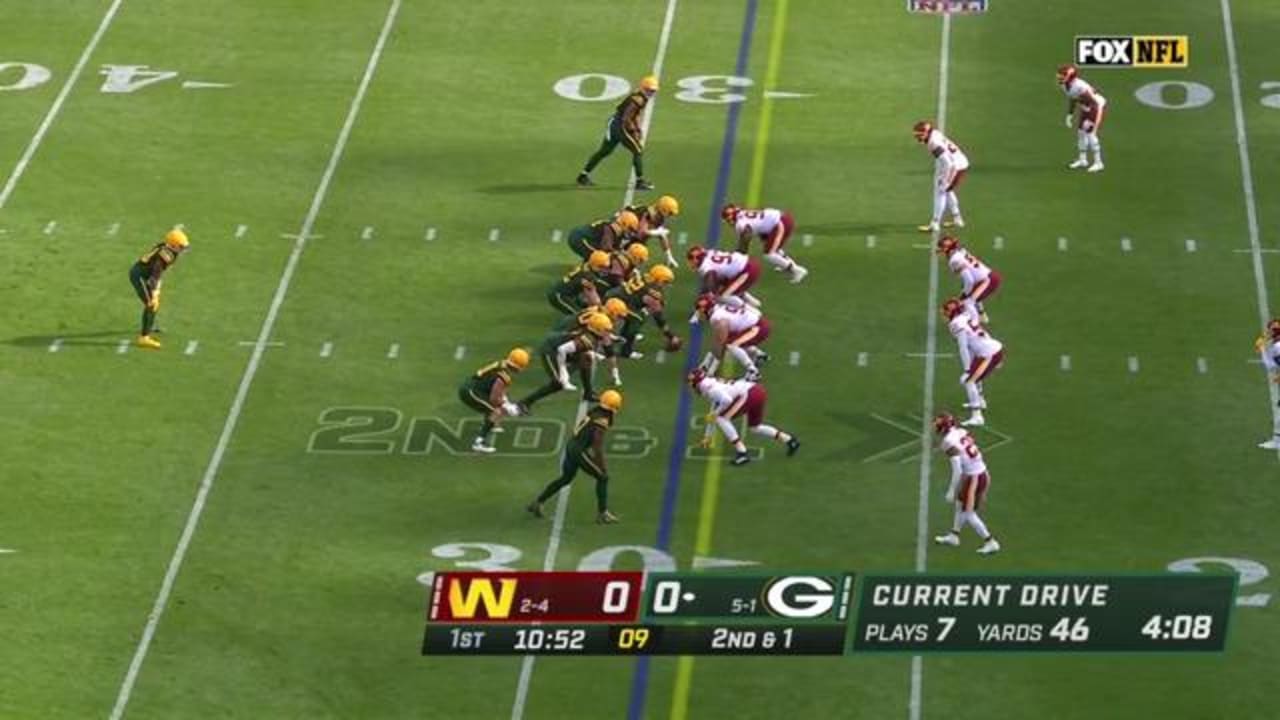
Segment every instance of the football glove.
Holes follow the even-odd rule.
[[[951,503],[955,501],[955,494],[953,490],[949,490],[944,494],[944,498],[947,503]]]
[[[615,386],[622,386],[622,381],[619,368],[615,367],[611,369],[611,375],[612,381]]]
[[[505,414],[512,417],[518,416],[520,412],[519,406],[509,401],[504,401],[502,405],[502,409]]]

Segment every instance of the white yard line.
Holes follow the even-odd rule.
[[[111,720],[118,720],[124,715],[133,690],[195,532],[259,366],[308,237],[314,226],[384,48],[402,0],[391,0],[386,17],[326,166],[262,324],[254,350],[250,357],[211,458],[202,478],[196,497],[163,579],[162,583],[110,715]]]
[[[567,490],[560,493],[553,519],[543,569],[550,570],[554,568],[570,494]],[[522,662],[511,713],[511,720],[522,720],[528,696],[529,687],[536,662],[536,656],[526,655]],[[673,26],[678,0],[668,0],[651,73],[660,78]],[[655,94],[647,103],[641,123],[641,136],[648,140],[652,118],[659,96]],[[633,169],[623,197],[623,206],[632,205],[635,195],[635,177]],[[586,404],[580,402],[578,416],[579,421],[586,413]],[[679,234],[679,244],[684,244],[687,234],[683,232]]]
[[[1247,142],[1247,134],[1242,103],[1238,61],[1229,0],[1221,0],[1221,5],[1231,81],[1236,137],[1241,168],[1241,177],[1252,256],[1259,324],[1260,328],[1265,326],[1270,315],[1268,294],[1263,266],[1260,236],[1255,199],[1254,186]],[[1280,399],[1280,388],[1268,381],[1269,405],[1273,418],[1273,425],[1280,422],[1280,408],[1276,407]],[[1276,457],[1280,460],[1280,450]]]
[[[931,424],[934,408],[934,384],[936,365],[939,272],[936,254],[931,252],[929,262],[929,289],[926,310],[926,342],[921,425],[920,430],[920,453],[915,571],[924,572],[927,566],[930,480],[932,459]],[[942,21],[936,124],[940,131],[945,132],[949,70],[949,55],[951,20],[950,14],[944,14]],[[910,720],[920,720],[922,713],[923,663],[921,655],[913,655],[912,659],[908,710]]]
[[[5,206],[34,155],[61,109],[75,83],[82,73],[90,57],[113,20],[124,0],[114,0],[107,10],[94,34],[76,62],[50,108],[20,158],[0,193],[0,209]]]

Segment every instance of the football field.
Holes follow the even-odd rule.
[[[1252,347],[1280,292],[1280,47],[1274,42],[1280,4],[1270,0],[993,2],[985,14],[915,14],[900,0],[346,0],[5,0],[0,10],[0,294],[0,718],[948,718],[1278,718],[1276,668],[1280,661],[1280,454],[1255,447],[1269,437],[1277,396]],[[893,654],[831,658],[445,658],[420,655],[431,574],[448,569],[707,569],[738,567],[899,572],[1238,573],[1240,587],[1224,654]],[[696,277],[683,262],[667,295],[668,315],[685,348],[665,353],[654,326],[622,369],[624,404],[608,442],[610,506],[622,522],[598,526],[591,478],[582,476],[535,520],[523,508],[557,472],[580,407],[567,392],[506,423],[491,456],[469,451],[480,417],[458,401],[459,383],[515,346],[537,348],[558,318],[545,293],[578,259],[565,245],[568,231],[664,193],[679,197],[673,250],[735,242],[719,211],[725,202],[790,209],[798,226],[786,249],[811,272],[800,285],[766,271],[755,288],[770,321],[767,419],[804,441],[795,457],[755,436],[756,463],[731,467],[725,446],[698,448],[706,405],[683,381],[708,344],[689,323]],[[961,364],[937,307],[960,286],[917,225],[929,219],[933,161],[910,133],[916,120],[934,120],[974,163],[961,190],[964,244],[1004,276],[987,326],[1006,346],[1004,366],[985,383],[987,426],[975,430],[993,477],[983,515],[1004,550],[982,557],[969,529],[956,549],[931,542],[953,519],[944,495],[950,471],[929,425],[936,411],[962,412]],[[1087,69],[1083,73],[1108,99],[1101,174],[1066,170],[1077,149],[1053,70],[1071,59],[1074,35],[1187,35],[1190,66],[1178,69]],[[656,192],[630,190],[628,153],[619,147],[584,189],[573,181],[628,87],[652,71],[662,83],[649,118],[644,164]],[[131,263],[179,224],[192,247],[166,276],[159,351],[134,346],[140,307],[126,277]],[[537,361],[514,379],[513,399],[546,382]]]

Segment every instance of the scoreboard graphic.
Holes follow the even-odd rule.
[[[856,574],[852,572],[505,572],[437,572],[430,597],[422,655],[843,655],[852,653],[1021,651],[1026,652],[1219,652],[1224,650],[1237,576],[1188,574],[1007,576],[1003,575]]]

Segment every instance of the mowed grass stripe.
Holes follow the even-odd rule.
[[[189,515],[167,569],[151,612],[120,688],[110,716],[114,720],[124,716],[139,675],[198,524],[257,371],[309,234],[313,228],[346,145],[400,7],[400,0],[392,0],[380,32],[352,101],[324,172],[303,222],[293,249],[278,284],[213,454],[203,476]]]

